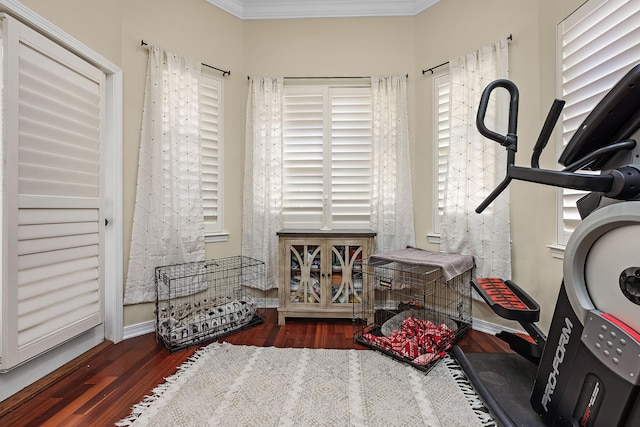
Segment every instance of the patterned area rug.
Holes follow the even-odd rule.
[[[225,343],[214,343],[199,350],[148,397],[134,407],[131,416],[115,424],[119,426],[305,426],[443,426],[448,427],[495,426],[494,422],[468,383],[456,362],[448,355],[427,374],[374,350],[285,349],[272,347],[238,346]]]

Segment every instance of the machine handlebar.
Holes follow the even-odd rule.
[[[555,100],[548,114],[533,151],[530,168],[515,166],[515,154],[517,150],[517,126],[519,94],[517,87],[513,82],[503,79],[493,81],[482,92],[476,119],[476,125],[479,132],[487,138],[497,142],[507,149],[507,161],[506,176],[476,209],[476,213],[481,213],[506,189],[512,179],[520,180],[554,186],[601,193],[608,197],[627,200],[640,196],[640,170],[633,166],[626,166],[608,171],[600,175],[577,174],[575,170],[593,161],[595,157],[602,154],[635,149],[636,141],[629,139],[615,143],[582,157],[564,170],[558,171],[541,169],[538,162],[541,152],[546,146],[551,134],[564,106],[564,100]],[[507,90],[510,96],[508,129],[506,135],[502,135],[486,127],[484,121],[492,92],[498,88],[502,88]]]
[[[510,150],[517,151],[517,123],[518,115],[519,93],[517,86],[511,81],[504,79],[500,79],[492,82],[485,88],[481,96],[480,104],[477,112],[476,125],[480,133],[484,136],[499,143],[503,146]],[[507,90],[510,96],[509,113],[509,118],[507,135],[502,135],[488,129],[484,123],[484,120],[491,94],[496,88],[503,88]]]

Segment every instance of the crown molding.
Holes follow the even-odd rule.
[[[440,0],[206,0],[210,3],[222,9],[243,20],[302,18],[356,17],[375,16],[412,16],[421,12]]]
[[[414,15],[416,15],[425,10],[436,3],[440,1],[438,0],[415,0],[415,10]]]
[[[243,20],[243,11],[244,9],[242,0],[206,0],[210,3],[231,14]]]

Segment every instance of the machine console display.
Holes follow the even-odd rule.
[[[640,126],[640,63],[630,70],[598,104],[587,117],[575,133],[565,148],[558,161],[562,165],[566,166],[585,157],[599,149],[631,137]],[[614,153],[607,153],[597,158],[584,169],[600,170],[607,161],[612,157]]]

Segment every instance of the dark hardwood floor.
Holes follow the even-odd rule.
[[[194,347],[171,354],[157,341],[154,333],[125,340],[115,345],[108,346],[70,372],[63,374],[53,373],[59,377],[54,383],[19,405],[11,409],[11,398],[0,403],[0,426],[14,427],[33,426],[113,426],[115,422],[129,415],[132,405],[140,401],[196,351]],[[220,339],[233,344],[244,345],[306,348],[367,349],[353,341],[354,327],[350,320],[314,319],[287,319],[286,325],[277,326],[277,313],[275,309],[266,309],[263,323]],[[508,346],[493,336],[472,330],[459,341],[458,345],[466,352],[509,352]]]

